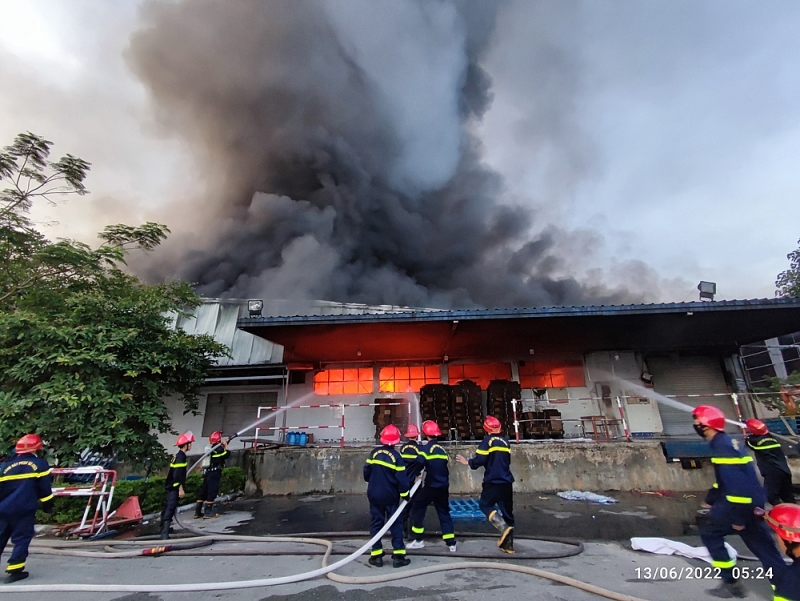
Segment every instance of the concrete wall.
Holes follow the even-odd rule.
[[[516,479],[515,491],[523,492],[568,490],[573,489],[598,492],[617,490],[658,490],[691,491],[705,490],[712,484],[714,477],[710,463],[697,470],[683,470],[679,463],[667,463],[658,443],[651,442],[591,444],[566,442],[513,445],[512,470]],[[369,452],[369,448],[321,449],[306,448],[300,449],[282,448],[274,450],[246,451],[244,459],[248,476],[247,494],[272,495],[301,494],[313,492],[363,493],[367,490],[362,474],[363,465]],[[451,494],[474,494],[480,490],[484,470],[473,471],[450,460]],[[451,458],[459,452],[469,457],[474,454],[475,446],[447,446]]]

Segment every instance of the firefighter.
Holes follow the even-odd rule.
[[[406,472],[406,476],[410,486],[412,486],[415,480],[423,468],[417,461],[419,454],[419,431],[416,425],[410,423],[404,435],[406,441],[400,448],[400,453],[405,462]],[[411,509],[411,503],[408,503],[401,517],[404,527],[404,535],[410,536],[409,518]]]
[[[720,569],[722,581],[717,588],[705,591],[710,595],[722,598],[744,597],[747,593],[733,573],[736,561],[727,554],[724,537],[733,534],[738,534],[747,546],[759,559],[767,570],[771,568],[776,575],[784,566],[783,560],[773,541],[768,528],[761,517],[766,499],[752,464],[753,459],[740,448],[741,444],[724,433],[725,417],[721,410],[713,406],[701,405],[693,409],[694,430],[709,443],[712,453],[711,461],[713,466],[716,480],[706,497],[705,504],[710,507],[707,521],[700,525],[701,539],[712,557],[712,566]]]
[[[170,524],[176,512],[179,500],[185,496],[184,488],[187,472],[188,460],[186,454],[195,440],[192,431],[188,431],[178,437],[176,444],[179,450],[172,458],[165,483],[166,495],[166,502],[161,514],[160,539],[169,539]]]
[[[216,431],[210,435],[209,440],[211,447],[208,457],[208,464],[203,467],[203,481],[196,502],[194,517],[210,519],[218,517],[214,502],[219,492],[221,478],[225,463],[229,455],[228,444],[222,437],[222,432]]]
[[[401,499],[408,499],[409,487],[404,460],[394,446],[400,442],[400,431],[393,425],[387,425],[380,434],[381,446],[377,447],[370,453],[363,470],[364,479],[368,482],[367,494],[370,506],[371,527],[370,532],[373,537],[381,529],[398,508]],[[393,550],[393,567],[398,568],[408,565],[411,561],[407,558],[403,538],[403,522],[398,518],[390,528]],[[383,554],[382,541],[378,539],[373,546],[368,564],[378,567],[383,567]]]
[[[428,507],[432,502],[439,518],[442,534],[442,538],[451,552],[455,552],[457,547],[453,522],[450,512],[449,503],[449,472],[448,465],[449,457],[443,447],[438,442],[437,438],[442,434],[436,422],[428,420],[422,424],[422,430],[427,442],[419,450],[419,455],[417,462],[420,468],[424,467],[426,475],[423,488],[417,492],[411,503],[412,507],[411,513],[412,531],[415,539],[407,545],[407,549],[419,549],[425,546],[423,539],[424,529],[424,519]]]
[[[800,601],[800,506],[793,504],[779,504],[771,509],[766,518],[767,523],[776,531],[779,541],[779,545],[787,556],[792,560],[792,564],[781,569],[773,578],[774,592],[773,601]]]
[[[501,422],[493,416],[487,416],[483,425],[486,435],[477,448],[475,457],[468,460],[458,453],[456,460],[463,465],[467,465],[472,469],[485,468],[481,497],[479,501],[479,506],[490,522],[501,534],[497,543],[502,551],[509,554],[514,553],[513,542],[514,519],[513,514],[513,486],[514,478],[510,470],[511,449],[508,439],[501,435]]]
[[[13,583],[28,577],[29,573],[24,570],[29,545],[35,533],[34,527],[37,508],[40,502],[45,513],[52,513],[54,501],[51,485],[51,470],[47,460],[37,457],[36,452],[43,447],[41,438],[35,434],[24,435],[16,444],[15,453],[0,466],[0,555],[10,539],[14,546],[7,565],[5,583]]]
[[[763,478],[768,502],[773,506],[783,503],[795,503],[791,473],[787,461],[780,444],[774,437],[770,436],[767,427],[762,421],[755,419],[749,419],[746,423],[747,429],[750,434],[746,440],[747,446],[754,451],[757,464]]]

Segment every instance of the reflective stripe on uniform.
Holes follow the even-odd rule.
[[[447,534],[443,534],[442,537],[445,540],[456,538],[454,533],[449,533]]]
[[[407,454],[401,454],[401,457],[405,459],[416,459],[417,455]]]
[[[212,454],[211,457],[213,458],[217,458],[225,456],[227,454],[224,452],[222,453]]]
[[[407,492],[401,492],[400,495],[402,497],[407,497],[409,493]]]
[[[372,550],[371,552],[371,556],[379,556],[383,555],[383,549],[378,549],[376,550]]]
[[[714,482],[712,486],[712,488],[717,489],[719,488],[719,486],[717,482]]]
[[[715,561],[717,560],[712,561],[712,567],[724,569],[729,569],[735,567],[736,563],[736,559],[732,559],[725,561]]]
[[[413,527],[412,525],[412,532],[415,534],[423,534],[424,532],[424,527]]]
[[[751,448],[755,450],[764,450],[776,448],[781,448],[781,445],[778,443],[774,444],[770,444],[762,446],[755,446],[751,445]]]
[[[773,599],[773,601],[791,601],[790,599],[780,596],[774,596]]]
[[[753,461],[753,457],[747,456],[745,457],[712,457],[711,460],[712,464],[725,465],[741,465],[749,463]]]
[[[753,503],[753,499],[749,497],[741,497],[737,496],[727,495],[726,498],[729,502],[733,503],[742,504],[749,504]]]
[[[368,459],[366,463],[372,465],[379,465],[398,471],[405,471],[405,466],[397,466],[393,464],[379,460],[375,459]]]
[[[54,494],[51,494],[43,498],[39,499],[39,501],[43,503],[49,501],[49,500],[54,498]]]
[[[404,555],[406,554],[406,550],[404,549],[397,549],[393,551],[393,555]]]
[[[436,459],[449,460],[449,456],[445,454],[444,455],[436,454],[427,454],[423,452],[419,452],[425,459],[430,460]]]
[[[10,481],[23,479],[36,478],[46,476],[51,474],[51,470],[49,469],[43,472],[35,472],[20,474],[15,474],[4,476],[0,476],[0,482]]]
[[[184,462],[185,463],[171,463],[170,466],[172,468],[176,468],[187,467],[188,463]]]
[[[476,453],[479,454],[483,455],[487,455],[491,452],[500,451],[510,452],[510,448],[508,447],[501,447],[497,446],[499,447],[491,447],[487,450],[476,449]]]
[[[13,564],[9,564],[7,567],[7,572],[20,570],[24,568],[25,564],[25,562],[21,562],[23,563]]]

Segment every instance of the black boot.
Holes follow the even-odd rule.
[[[197,519],[203,518],[203,506],[204,502],[202,501],[198,501],[196,502],[194,518]]]
[[[393,568],[398,568],[406,566],[411,563],[409,558],[402,554],[393,554]]]
[[[30,575],[27,571],[20,570],[16,570],[5,573],[7,574],[4,579],[4,583],[9,584],[25,579]]]
[[[207,503],[205,509],[205,519],[211,519],[219,517],[219,515],[216,510],[216,507],[214,503]]]
[[[374,555],[376,556],[371,556],[369,560],[368,561],[369,564],[375,567],[383,567],[383,556],[381,555]]]
[[[160,533],[159,538],[163,540],[170,539],[169,533],[171,521],[162,521],[160,527]]]
[[[497,542],[498,547],[502,548],[506,538],[510,535],[514,528],[506,523],[506,522],[496,509],[489,514],[488,518],[490,522],[500,533],[500,537]]]
[[[508,529],[509,530],[505,538],[499,546],[501,551],[505,553],[511,554],[515,554],[513,543],[513,527]]]

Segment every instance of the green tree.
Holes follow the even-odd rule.
[[[800,247],[787,255],[790,262],[790,266],[788,270],[782,272],[777,276],[776,283],[776,296],[787,297],[800,297]],[[797,243],[800,244],[800,239]]]
[[[118,455],[119,459],[140,463],[149,458],[157,466],[166,460],[165,450],[157,441],[157,433],[171,431],[170,417],[163,400],[167,395],[182,398],[186,412],[197,409],[196,394],[215,358],[228,351],[208,336],[192,336],[171,326],[175,316],[200,304],[200,300],[188,284],[177,282],[149,285],[122,270],[126,254],[132,249],[151,250],[170,232],[164,225],[149,222],[141,226],[109,225],[99,236],[102,242],[97,248],[72,240],[50,241],[34,228],[28,213],[35,200],[51,202],[66,195],[86,195],[84,183],[90,164],[69,154],[55,162],[49,160],[51,142],[29,133],[20,135],[0,153],[0,180],[6,187],[0,193],[0,441],[7,449],[22,433],[38,432],[56,457],[68,462],[85,448]]]

